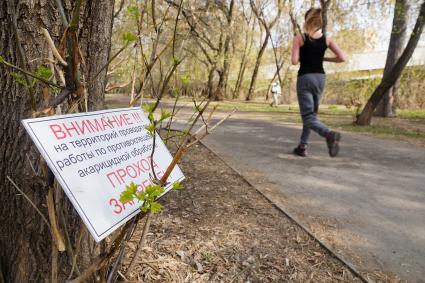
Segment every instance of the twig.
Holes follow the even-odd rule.
[[[59,105],[70,95],[75,92],[74,90],[70,90],[70,89],[65,88],[61,90],[61,92],[49,101],[49,107],[51,107],[53,108]]]
[[[249,268],[249,266],[246,267],[237,273],[229,282],[229,283],[233,283],[237,278]]]
[[[100,69],[96,74],[93,79],[94,80],[96,79],[101,72],[107,68],[112,61],[122,52],[130,45],[128,44],[127,44],[122,47],[109,59],[107,63],[100,68]],[[135,44],[133,47],[134,48]]]
[[[69,280],[71,279],[75,269],[76,272],[78,276],[79,275],[81,274],[77,265],[77,258],[80,250],[81,244],[83,237],[86,232],[86,230],[83,222],[81,225],[78,238],[76,244],[75,250],[75,254],[72,252],[70,257],[71,257],[72,266],[68,279]],[[71,246],[70,251],[72,251],[72,248]]]
[[[175,46],[177,31],[178,19],[182,9],[183,0],[181,0],[178,9],[177,14],[175,20],[174,30],[173,35],[173,41],[172,50],[173,58],[175,58]]]
[[[172,122],[173,122],[174,115],[178,114],[176,112],[177,101],[178,102],[180,96],[181,95],[177,94],[176,99],[175,99],[173,107],[171,116],[168,122],[166,127],[167,131],[167,137],[170,134]]]
[[[142,235],[137,246],[137,248],[131,261],[125,273],[125,276],[130,276],[132,270],[137,260],[143,247],[144,247],[148,231],[150,226],[152,213],[150,211],[146,213],[146,221],[144,226]]]
[[[42,219],[49,228],[51,231],[51,227],[49,222],[45,216],[43,214],[37,207],[29,197],[23,192],[11,178],[7,175],[6,177],[16,189],[17,190],[21,193],[24,197],[31,205],[41,217]]]
[[[153,135],[153,141],[152,143],[153,145],[150,157],[151,158],[150,162],[151,164],[152,172],[155,182],[156,180],[157,182],[158,178],[155,171],[154,166],[154,159],[153,159],[155,151],[156,145],[156,137],[157,133],[156,130],[154,130]]]
[[[124,275],[125,274],[123,274],[119,271],[117,271],[118,275],[122,277],[125,281],[129,281],[128,280]]]
[[[117,12],[114,13],[113,18],[116,18],[122,10],[125,2],[125,0],[121,0],[119,8],[117,11]]]
[[[23,69],[8,62],[4,61],[0,63],[2,63],[7,66],[18,71],[23,73],[24,74],[34,78],[46,84],[46,85],[50,85],[60,89],[64,88],[63,87],[57,84],[51,82],[34,74]]]
[[[64,27],[68,27],[68,21],[64,11],[64,8],[61,0],[56,0],[56,4],[62,21],[62,23]]]
[[[137,57],[138,53],[136,48],[136,53],[135,57],[136,57],[134,61],[133,68],[131,75],[132,81],[131,87],[131,91],[130,95],[131,99],[130,100],[132,101],[134,97],[135,86],[136,78],[136,67],[138,56]]]
[[[57,49],[49,33],[46,28],[41,28],[42,32],[43,33],[50,48],[53,53],[53,54],[63,66],[67,66],[68,65],[66,61],[62,58]]]
[[[58,249],[55,242],[56,241],[52,241],[51,246],[51,282],[58,282]]]
[[[131,222],[128,222],[123,228],[118,236],[114,241],[108,253],[103,253],[97,257],[87,269],[78,277],[73,280],[67,281],[67,283],[82,283],[93,274],[93,273],[102,268],[115,253],[116,251],[123,243],[124,236],[134,227],[137,218]]]
[[[61,69],[60,70],[58,66],[54,65],[54,67],[59,76],[59,79],[62,85],[65,86],[66,83],[65,80],[64,74],[62,70]]]
[[[190,140],[190,138],[189,134],[199,119],[199,118],[203,113],[206,109],[211,101],[211,99],[209,99],[202,109],[201,109],[186,133],[183,140],[180,145],[171,163],[162,177],[160,181],[161,185],[165,184],[169,176],[173,170],[177,163],[181,158],[187,148],[187,146]]]
[[[208,130],[207,128],[205,132],[205,133],[199,137],[198,138],[195,134],[195,141],[194,141],[187,145],[187,147],[190,147],[197,143],[201,140],[206,136],[209,134],[216,128],[220,125],[232,115],[236,112],[236,109],[233,110],[233,111],[229,113],[226,117],[223,118],[212,127]],[[202,128],[201,126],[201,129],[196,132],[199,133]],[[203,127],[206,128],[205,124]]]
[[[111,271],[110,271],[106,282],[109,283],[115,282],[116,278],[115,274],[116,272],[120,273],[118,269],[119,269],[122,259],[123,258],[126,245],[125,243],[129,242],[133,234],[137,227],[137,224],[141,218],[139,213],[134,220],[135,224],[132,228],[131,231],[128,231],[125,239],[124,244],[121,245],[119,253],[112,267]]]
[[[26,155],[28,162],[29,163],[32,170],[35,175],[38,176],[38,174],[35,169],[33,164],[28,154],[26,154]]]
[[[56,243],[58,251],[62,252],[66,250],[64,242],[63,237],[59,229],[57,224],[55,208],[53,194],[53,188],[50,188],[48,194],[47,199],[48,215],[49,213],[50,224],[52,228],[53,238],[55,243]]]
[[[218,106],[219,105],[215,105],[211,112],[209,114],[206,120],[201,115],[204,125],[197,130],[194,135],[195,136],[199,133],[205,128],[208,133],[208,127],[213,114],[217,108]]]

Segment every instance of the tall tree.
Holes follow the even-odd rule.
[[[392,28],[386,62],[384,70],[384,77],[392,69],[399,58],[402,52],[406,37],[407,32],[408,16],[409,6],[410,8],[409,0],[396,0],[394,7],[394,14],[393,19]],[[390,117],[394,115],[393,110],[393,103],[399,84],[399,79],[397,79],[396,83],[387,91],[382,100],[375,111],[375,115],[383,117]]]
[[[218,8],[222,11],[225,16],[224,28],[222,30],[225,35],[224,38],[224,44],[220,44],[220,51],[223,62],[222,63],[222,68],[218,69],[219,76],[219,80],[217,86],[216,94],[216,98],[222,99],[226,96],[227,82],[229,74],[231,56],[230,51],[230,45],[233,34],[232,32],[234,9],[235,0],[230,0],[229,6],[224,5],[227,3],[221,3]]]
[[[61,254],[57,255],[52,243],[48,226],[31,205],[9,180],[13,180],[16,184],[40,211],[43,215],[47,215],[46,198],[49,188],[46,175],[41,173],[41,159],[37,151],[20,123],[22,119],[29,118],[43,108],[41,96],[42,86],[26,88],[16,83],[9,68],[0,63],[0,118],[2,122],[0,129],[0,222],[0,269],[6,282],[64,282],[70,272],[72,260],[69,256],[72,251],[68,249],[68,256]],[[99,109],[103,107],[103,98],[106,81],[106,68],[100,69],[105,65],[109,58],[114,0],[84,1],[66,1],[68,5],[59,9],[56,5],[63,1],[24,0],[20,1],[9,0],[0,2],[0,54],[7,62],[33,72],[41,65],[45,64],[49,50],[40,28],[48,29],[57,47],[62,38],[68,39],[64,45],[75,49],[66,48],[65,58],[68,62],[65,73],[67,91],[61,94],[71,94],[66,97],[68,102],[84,97],[81,92],[88,94],[88,109]],[[90,262],[90,258],[99,251],[88,233],[80,234],[81,221],[69,202],[65,199],[61,209],[65,216],[67,233],[69,237],[68,243],[71,248],[75,245],[78,235],[82,235],[81,240],[81,250],[78,257],[81,270]],[[73,14],[71,5],[77,8]],[[58,193],[56,201],[61,201]],[[68,35],[63,37],[65,29]]]
[[[255,62],[253,73],[251,79],[250,85],[246,99],[247,100],[251,100],[254,92],[259,69],[262,59],[263,55],[265,51],[271,36],[271,31],[279,19],[282,11],[283,1],[281,0],[277,0],[276,6],[277,8],[277,12],[274,18],[268,23],[265,17],[265,6],[258,7],[256,3],[252,0],[250,0],[250,5],[257,19],[260,24],[265,30],[265,35],[264,39],[262,43]]]
[[[425,0],[421,5],[419,14],[417,18],[416,23],[412,32],[409,40],[401,56],[400,57],[388,73],[384,75],[381,82],[376,89],[375,89],[361,113],[358,117],[356,123],[359,125],[370,125],[373,114],[374,111],[386,93],[396,82],[399,78],[403,70],[407,64],[411,57],[419,41],[421,35],[423,31],[425,23]]]
[[[331,0],[320,0],[320,2],[322,10],[322,19],[323,25],[322,30],[323,34],[326,34],[327,30],[327,26],[328,16],[327,17],[329,7],[331,3]]]
[[[252,11],[250,9],[249,17],[246,13],[247,9],[243,7],[242,16],[244,20],[245,25],[243,25],[243,30],[245,34],[242,52],[242,56],[240,60],[239,69],[232,96],[233,99],[238,98],[240,94],[240,88],[241,88],[244,76],[248,61],[248,57],[251,51],[254,40],[254,36],[255,22],[253,19]]]

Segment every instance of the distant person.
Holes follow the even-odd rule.
[[[323,61],[338,63],[346,61],[344,53],[338,46],[331,37],[325,35],[322,31],[322,20],[321,9],[311,8],[305,14],[304,34],[295,35],[293,42],[291,61],[293,65],[300,64],[297,81],[297,94],[301,116],[303,123],[303,127],[299,145],[292,151],[296,155],[305,157],[311,129],[324,138],[325,138],[331,158],[337,156],[339,151],[339,142],[341,138],[341,133],[329,129],[324,124],[320,122],[317,116],[320,99],[325,87],[325,72],[323,66]],[[336,57],[324,58],[325,51],[329,47]]]
[[[281,95],[281,88],[279,82],[273,82],[272,85],[271,89],[272,97],[273,100],[270,106],[275,106],[277,107],[279,103],[279,99]]]

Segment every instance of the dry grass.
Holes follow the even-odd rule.
[[[344,266],[318,245],[316,241],[288,219],[234,172],[224,164],[215,156],[202,146],[196,146],[189,151],[181,166],[187,177],[184,191],[170,193],[162,199],[165,209],[155,217],[148,239],[148,245],[145,249],[133,274],[134,278],[140,282],[319,282],[361,282]],[[133,242],[129,244],[129,250],[134,250],[142,229],[138,230]],[[125,262],[128,264],[128,252]]]

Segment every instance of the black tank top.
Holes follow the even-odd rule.
[[[312,39],[306,34],[304,37],[304,43],[300,50],[300,68],[298,72],[298,76],[310,73],[320,73],[324,74],[325,72],[323,66],[323,60],[325,52],[327,48],[326,39],[325,35],[317,39]]]

